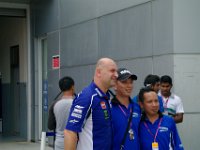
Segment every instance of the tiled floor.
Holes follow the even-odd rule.
[[[0,143],[0,150],[40,150],[40,143],[24,142],[2,142],[4,143]],[[53,150],[53,148],[51,148],[47,146],[46,145],[45,150]]]
[[[26,142],[25,140],[18,137],[3,137],[0,133],[0,150],[40,150],[40,143]],[[52,150],[54,149],[48,146],[47,147],[46,145],[45,150]]]

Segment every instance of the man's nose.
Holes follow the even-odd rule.
[[[157,102],[154,102],[152,103],[154,107],[155,106],[157,105]]]
[[[118,78],[118,74],[119,73],[115,72],[115,77]]]

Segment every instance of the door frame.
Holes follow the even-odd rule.
[[[36,56],[35,60],[36,64],[35,64],[37,72],[35,75],[36,80],[35,82],[36,88],[35,92],[35,96],[37,100],[35,103],[36,103],[38,107],[36,108],[35,115],[35,128],[36,126],[35,135],[35,139],[36,141],[40,140],[40,137],[42,132],[43,114],[43,79],[42,75],[43,73],[42,62],[43,64],[42,59],[43,55],[42,42],[44,39],[47,39],[47,36],[43,35],[45,36],[43,36],[36,38],[35,39],[35,44],[37,48],[36,47],[35,56]]]
[[[31,101],[32,103],[32,73],[31,68],[32,64],[31,55],[31,45],[30,28],[30,8],[28,4],[9,3],[7,3],[9,2],[0,2],[0,6],[1,8],[22,9],[26,10],[26,21],[27,39],[27,72],[27,93],[26,91],[27,97],[27,141],[31,141],[31,128],[32,114],[31,109],[32,111]]]

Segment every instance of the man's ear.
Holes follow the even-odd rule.
[[[98,68],[97,67],[96,72],[97,77],[100,77],[101,75],[101,70],[102,69]]]
[[[71,88],[71,89],[73,92],[74,94],[75,92],[75,87],[74,84]]]

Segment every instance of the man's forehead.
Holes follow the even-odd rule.
[[[132,82],[133,84],[134,80],[130,77],[128,79],[124,80],[117,80],[117,82],[121,83]]]
[[[151,92],[146,92],[144,93],[144,97],[149,98],[150,97],[154,97],[158,99],[158,97],[155,91],[149,91]]]
[[[165,86],[171,86],[171,84],[167,82],[161,82],[160,85]]]
[[[106,64],[102,67],[105,68],[113,69],[117,70],[117,65],[114,63],[110,63]]]

